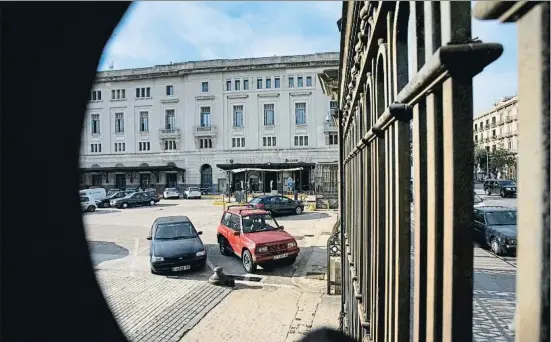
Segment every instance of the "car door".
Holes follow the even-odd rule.
[[[231,214],[230,221],[230,227],[231,231],[229,235],[229,242],[233,250],[236,254],[240,256],[241,254],[241,245],[242,247],[241,238],[241,217],[235,214]],[[234,232],[239,232],[239,235],[234,235]]]
[[[288,213],[289,212],[293,212],[295,208],[295,202],[286,197],[282,196],[278,199],[280,199],[280,203],[281,211],[284,212]]]
[[[484,241],[485,231],[485,227],[484,216],[481,210],[475,209],[474,212],[474,236],[475,240],[483,242]]]
[[[136,206],[140,206],[143,205],[144,199],[143,193],[134,193],[131,198],[132,202],[132,204]]]

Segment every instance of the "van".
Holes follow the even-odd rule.
[[[107,197],[106,192],[104,188],[93,188],[91,189],[80,190],[78,194],[82,197],[88,197],[96,201],[101,201]]]

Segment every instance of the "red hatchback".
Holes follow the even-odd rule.
[[[283,226],[279,226],[276,220],[267,211],[246,206],[228,206],[224,212],[217,230],[217,235],[220,251],[224,255],[236,255],[241,258],[243,266],[248,273],[254,273],[259,265],[266,269],[281,265],[291,265],[295,262],[300,250],[297,245],[297,241],[290,234],[285,231]]]

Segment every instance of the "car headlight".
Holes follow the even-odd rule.
[[[508,191],[512,190],[512,189],[508,187],[508,188],[505,189]]]
[[[207,253],[206,252],[205,250],[201,250],[197,252],[196,255],[196,256],[200,257],[198,256],[203,256]]]
[[[290,248],[296,247],[297,243],[296,245],[296,242],[291,242],[287,244],[287,247]]]
[[[155,262],[164,261],[164,257],[162,257],[152,256],[151,259],[152,262]]]
[[[257,248],[257,252],[262,253],[267,251],[268,250],[267,246],[262,246],[264,247],[259,247]]]

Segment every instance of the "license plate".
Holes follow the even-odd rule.
[[[272,258],[275,260],[277,260],[282,259],[288,257],[288,253],[284,253],[284,254],[277,255]]]
[[[172,271],[183,271],[188,270],[192,267],[189,265],[183,265],[185,266],[181,266],[172,268]]]

